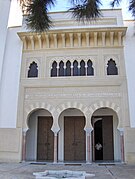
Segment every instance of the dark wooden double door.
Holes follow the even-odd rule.
[[[94,123],[94,143],[93,141],[94,148],[95,160],[100,160],[107,161],[114,160],[114,148],[113,131],[113,117],[111,116],[102,116],[97,118],[101,118],[101,120],[99,120]],[[98,143],[102,145],[102,148],[96,148],[96,144],[98,144]]]
[[[82,116],[74,116],[70,117],[65,117],[64,120],[64,160],[67,161],[85,161],[86,159],[86,141],[84,128],[85,124],[85,118]]]
[[[37,160],[40,161],[53,161],[53,157],[54,143],[54,136],[52,131],[51,130],[51,126],[52,128],[53,121],[52,117],[38,117],[38,121],[37,136]]]

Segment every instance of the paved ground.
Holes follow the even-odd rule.
[[[121,164],[113,165],[104,165],[94,164],[90,165],[82,164],[83,165],[75,164],[66,165],[62,164],[33,164],[29,163],[25,162],[27,163],[0,163],[0,179],[34,179],[33,172],[42,172],[46,170],[70,170],[81,171],[85,171],[88,173],[96,174],[95,175],[95,177],[91,177],[94,179],[135,179],[135,165],[119,165]]]

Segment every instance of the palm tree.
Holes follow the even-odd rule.
[[[52,21],[48,13],[51,7],[56,5],[56,0],[18,0],[22,6],[26,8],[27,16],[26,22],[28,29],[29,27],[32,31],[41,32],[49,30],[49,29],[52,25]],[[79,21],[89,21],[98,17],[101,16],[100,7],[102,5],[101,0],[68,0],[71,4],[71,8],[67,11],[70,11],[75,19]],[[128,0],[129,2],[129,10],[132,14],[134,18],[135,16],[135,0]],[[113,8],[115,5],[119,5],[122,0],[110,0],[110,4]]]

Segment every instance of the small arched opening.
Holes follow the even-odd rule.
[[[117,128],[118,126],[118,116],[115,111],[109,108],[105,107],[104,108],[100,108],[95,111],[92,116],[92,124],[94,131],[93,129],[92,136],[92,157],[93,161],[121,161],[120,142],[120,133]]]
[[[51,132],[51,128],[53,124],[53,120],[52,116],[50,112],[44,109],[37,109],[33,111],[32,111],[29,116],[28,119],[28,125],[29,129],[26,134],[26,160],[29,161],[53,161],[53,156],[54,152],[53,151],[54,139],[54,135],[52,131]]]
[[[29,68],[28,73],[27,77],[28,75],[28,78],[31,78],[38,77],[38,67],[36,62],[35,64],[34,60],[30,65]]]
[[[83,112],[78,109],[74,108],[70,108],[66,109],[62,112],[61,113],[59,117],[59,126],[60,126],[58,150],[58,160],[60,161],[75,162],[79,161],[81,162],[86,161],[86,136],[84,128],[85,126],[86,120],[84,115]]]

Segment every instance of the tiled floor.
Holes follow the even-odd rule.
[[[66,165],[64,164],[46,164],[42,163],[38,164],[34,163],[36,164],[26,163],[28,162],[24,163],[0,163],[0,179],[34,179],[33,172],[39,172],[47,170],[70,170],[81,171],[85,171],[88,173],[95,174],[95,177],[91,177],[94,179],[135,179],[135,165],[122,165],[118,164],[114,165],[108,165],[90,164],[81,164],[83,165],[75,164]]]

